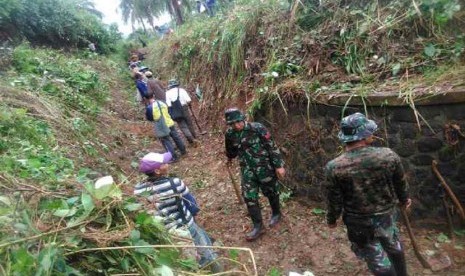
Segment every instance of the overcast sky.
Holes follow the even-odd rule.
[[[126,35],[128,35],[132,32],[132,28],[130,22],[128,25],[124,24],[121,14],[118,8],[120,0],[92,0],[95,4],[95,8],[100,11],[104,14],[103,21],[105,24],[117,23],[119,31]],[[167,15],[160,19],[158,24],[163,24],[169,21],[169,16]],[[157,21],[156,22],[157,25]]]

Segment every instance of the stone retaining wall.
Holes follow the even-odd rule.
[[[456,127],[461,127],[465,131],[465,103],[456,103],[442,104],[429,102],[428,105],[411,107],[398,105],[394,106],[387,105],[381,106],[352,106],[317,104],[288,106],[287,116],[280,105],[276,105],[265,114],[261,114],[261,118],[266,117],[267,121],[276,123],[269,125],[279,145],[285,153],[290,180],[287,184],[295,188],[297,194],[313,200],[324,200],[324,174],[323,170],[325,163],[337,156],[343,149],[337,138],[337,134],[342,112],[346,115],[356,112],[368,113],[369,117],[378,123],[379,129],[376,135],[381,138],[374,143],[379,146],[387,146],[391,148],[401,156],[408,175],[411,195],[415,205],[414,211],[417,216],[424,217],[429,217],[442,212],[442,204],[440,196],[439,181],[432,172],[432,161],[437,160],[439,170],[462,203],[465,203],[465,139]]]

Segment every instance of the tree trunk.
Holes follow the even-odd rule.
[[[139,17],[139,21],[141,24],[143,28],[145,34],[146,33],[147,33],[146,27],[144,23],[144,21],[142,17]]]
[[[148,16],[148,20],[150,25],[151,26],[153,31],[156,32],[155,26],[154,23],[153,18],[152,16]]]
[[[173,9],[176,16],[176,22],[178,26],[183,24],[183,18],[181,10],[179,5],[178,0],[171,0],[171,4]]]

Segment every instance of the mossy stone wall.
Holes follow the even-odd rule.
[[[342,114],[347,115],[356,112],[368,113],[369,117],[377,122],[379,129],[376,134],[380,138],[375,142],[375,146],[388,146],[401,156],[408,178],[411,196],[414,201],[414,213],[421,217],[430,217],[442,212],[441,192],[439,182],[432,170],[432,161],[437,160],[439,170],[460,201],[465,205],[465,138],[457,126],[465,131],[465,102],[444,104],[432,104],[421,106],[351,106],[320,104],[316,103],[308,104],[291,104],[285,113],[280,105],[275,105],[264,114],[260,114],[257,118],[266,118],[265,124],[270,127],[277,142],[284,152],[289,176],[287,185],[294,187],[297,194],[307,199],[321,201],[325,199],[325,189],[324,166],[330,160],[334,158],[343,151],[342,145],[338,140],[337,135]]]

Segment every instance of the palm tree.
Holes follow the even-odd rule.
[[[176,23],[179,25],[183,24],[184,22],[182,11],[180,6],[178,0],[120,0],[119,8],[121,9],[124,22],[127,23],[130,19],[132,26],[137,21],[141,23],[144,27],[143,21],[147,20],[153,29],[155,28],[154,19],[159,16],[166,12],[168,12],[172,17],[176,19]],[[187,8],[190,9],[190,5],[186,5]]]
[[[96,16],[101,19],[103,18],[103,13],[99,11],[95,8],[95,3],[91,0],[69,0],[67,1],[71,3],[70,4],[80,10],[83,10],[87,12]]]
[[[174,14],[176,19],[177,25],[182,25],[184,22],[181,10],[179,4],[178,0],[171,0],[171,4],[173,8]]]
[[[135,27],[135,23],[138,22],[142,24],[144,31],[146,31],[146,28],[144,23],[142,14],[140,12],[140,6],[142,5],[136,5],[137,0],[121,0],[120,3],[119,7],[122,13],[123,21],[127,24],[129,20],[134,31]]]

